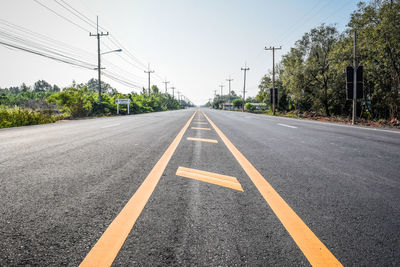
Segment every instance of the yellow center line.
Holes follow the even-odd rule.
[[[203,114],[212,126],[236,159],[243,169],[247,174],[265,200],[269,205],[298,246],[312,266],[343,266],[303,221],[257,170],[247,159],[231,142],[215,124],[211,120],[203,111]]]
[[[194,141],[206,142],[213,143],[218,143],[218,141],[213,139],[207,139],[199,138],[187,137],[187,140]]]
[[[206,128],[196,127],[191,127],[191,129],[200,130],[212,130],[210,128]]]
[[[167,165],[185,133],[197,111],[196,111],[181,130],[156,164],[143,182],[131,198],[116,217],[111,223],[87,255],[80,265],[82,267],[90,266],[93,267],[111,266],[114,260],[143,209],[155,188],[163,173]]]

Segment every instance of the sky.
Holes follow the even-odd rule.
[[[190,100],[197,105],[205,104],[215,93],[220,94],[220,85],[224,85],[222,94],[227,94],[229,76],[232,80],[231,89],[242,96],[243,86],[243,73],[240,69],[246,65],[251,69],[247,72],[246,96],[256,96],[261,78],[272,68],[272,51],[265,51],[264,47],[283,47],[275,53],[276,64],[304,34],[322,23],[336,26],[340,32],[345,29],[351,14],[357,7],[357,0],[305,0],[301,1],[287,0],[274,1],[264,0],[93,0],[63,0],[91,20],[95,21],[98,15],[100,26],[109,31],[110,35],[102,37],[101,52],[122,48],[117,44],[122,44],[124,48],[122,52],[102,55],[102,66],[128,80],[139,87],[127,86],[103,76],[102,80],[110,84],[122,93],[139,92],[141,87],[147,87],[147,75],[144,71],[150,63],[150,69],[155,71],[151,76],[151,84],[156,84],[164,93],[165,87],[164,80],[170,81],[168,87],[173,86]],[[89,36],[89,32],[95,33],[96,29],[70,13],[60,5],[61,0],[0,0],[0,19],[85,51],[75,54],[78,58],[97,65],[97,38]],[[0,45],[0,88],[17,86],[23,83],[31,85],[39,79],[63,87],[70,86],[73,80],[82,84],[93,78],[97,78],[97,71],[80,68]],[[7,32],[7,28],[2,28],[0,23],[0,32]],[[60,15],[54,14],[48,7]]]

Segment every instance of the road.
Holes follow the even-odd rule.
[[[400,266],[400,131],[349,126],[244,113],[203,109],[185,110],[97,119],[81,120],[0,130],[0,266],[108,266],[161,266],[170,265],[189,266],[306,266],[312,265],[377,266]]]

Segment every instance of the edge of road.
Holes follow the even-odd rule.
[[[277,120],[282,119],[291,121],[302,122],[317,124],[328,126],[344,127],[352,129],[360,129],[364,130],[377,131],[393,133],[400,134],[400,129],[392,128],[381,128],[372,126],[368,126],[350,125],[332,122],[327,122],[310,120],[299,118],[293,118],[277,116],[273,116],[265,114],[258,114],[246,112],[237,112],[239,114],[245,114],[251,116],[269,119],[273,119]],[[209,109],[213,111],[232,112],[236,112],[236,111]]]

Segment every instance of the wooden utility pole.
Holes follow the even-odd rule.
[[[97,37],[98,45],[98,68],[97,66],[98,74],[98,88],[99,98],[99,102],[100,104],[102,100],[101,91],[101,56],[100,41],[100,37],[103,36],[107,36],[109,35],[108,31],[107,33],[99,32],[99,28],[98,17],[97,15],[97,33],[95,34],[89,33],[89,36],[95,36]]]
[[[171,82],[167,81],[166,79],[163,83],[165,84],[165,94],[167,94],[167,84]]]
[[[151,92],[151,87],[150,89],[151,84],[150,86],[151,82],[150,77],[151,73],[152,73],[156,72],[154,70],[150,70],[150,64],[148,64],[148,71],[143,71],[148,74],[148,96],[150,96]]]
[[[246,80],[246,72],[250,69],[246,66],[248,65],[246,63],[244,68],[241,68],[242,71],[244,71],[244,80],[243,95],[243,99],[242,110],[244,113],[245,99],[245,94],[246,90],[245,92]]]
[[[279,48],[275,47],[271,47],[269,48],[265,47],[265,50],[272,50],[273,54],[273,85],[272,96],[273,102],[272,100],[273,108],[273,115],[275,115],[276,104],[277,104],[275,100],[275,50],[279,50],[283,48],[280,46]]]
[[[357,91],[357,68],[356,49],[356,32],[354,32],[354,39],[353,54],[354,52],[353,59],[353,102],[352,121],[352,125],[356,124],[356,117]]]
[[[228,103],[232,102],[231,101],[231,96],[230,98],[231,90],[231,81],[233,81],[233,79],[231,79],[230,75],[228,80],[227,78],[226,81],[228,81],[229,85],[228,98]]]

